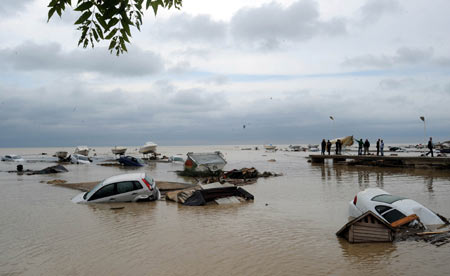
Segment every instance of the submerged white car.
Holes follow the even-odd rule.
[[[91,159],[90,161],[89,157],[79,154],[72,154],[71,157],[71,163],[74,164],[91,164]]]
[[[3,161],[16,162],[23,162],[25,161],[21,156],[12,154],[9,154],[4,156],[0,159]]]
[[[392,223],[400,219],[410,215],[415,214],[419,217],[421,223],[425,225],[440,225],[445,223],[437,214],[415,201],[407,198],[393,195],[379,188],[368,188],[363,191],[359,192],[349,204],[349,215],[352,217],[357,217],[368,211],[371,211],[376,214],[381,218],[389,223]]]
[[[89,192],[85,192],[78,195],[71,200],[76,203],[94,203],[117,202],[127,202],[150,201],[160,199],[160,192],[155,183],[154,179],[144,173],[134,173],[130,174],[124,174],[107,178],[101,182]]]

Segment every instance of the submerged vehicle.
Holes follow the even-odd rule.
[[[121,156],[118,160],[119,163],[125,166],[144,166],[145,163],[144,162],[142,159],[131,156]]]
[[[356,218],[368,211],[372,212],[388,223],[392,223],[407,216],[415,214],[419,217],[421,223],[425,225],[441,225],[445,223],[437,214],[415,201],[404,197],[392,195],[382,189],[376,188],[368,188],[363,191],[359,192],[349,204],[349,215]],[[413,221],[412,224],[417,223],[417,221]]]
[[[160,192],[155,183],[154,179],[145,173],[134,173],[132,174],[125,174],[109,177],[101,182],[90,191],[79,194],[72,199],[72,202],[79,203],[95,203],[118,202],[127,202],[150,201],[160,199]]]
[[[71,160],[69,161],[73,164],[90,164],[92,161],[87,156],[79,154],[72,154],[70,157]]]
[[[11,154],[6,154],[8,155],[4,155],[1,159],[2,161],[13,162],[22,162],[26,161],[19,155]]]

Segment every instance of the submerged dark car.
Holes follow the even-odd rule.
[[[142,159],[131,156],[123,156],[118,159],[118,161],[119,163],[125,166],[140,166],[138,167],[144,166],[145,163],[144,162]]]

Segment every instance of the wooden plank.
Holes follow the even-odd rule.
[[[353,225],[358,226],[366,227],[379,228],[385,229],[387,228],[384,224],[380,223],[368,223],[360,221],[358,222],[357,222]]]
[[[416,235],[422,236],[426,235],[430,235],[439,234],[446,233],[450,232],[450,230],[444,230],[442,231],[426,232],[416,233]]]
[[[354,233],[354,235],[375,235],[373,236],[378,235],[385,235],[389,233],[388,231],[379,232],[371,231],[359,231],[355,230]]]
[[[376,227],[370,227],[359,225],[355,225],[355,229],[361,230],[362,231],[366,230],[367,231],[383,231],[390,230],[386,227],[382,228]]]
[[[411,222],[412,221],[418,219],[418,216],[415,214],[413,214],[398,220],[392,223],[391,224],[392,227],[396,228]]]

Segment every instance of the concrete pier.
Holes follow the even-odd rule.
[[[308,155],[312,163],[323,163],[327,159],[331,159],[335,162],[348,162],[355,165],[364,165],[386,167],[400,167],[423,168],[427,168],[450,169],[450,158],[446,157],[432,157],[420,156],[416,157],[406,156],[387,156],[365,155]]]

